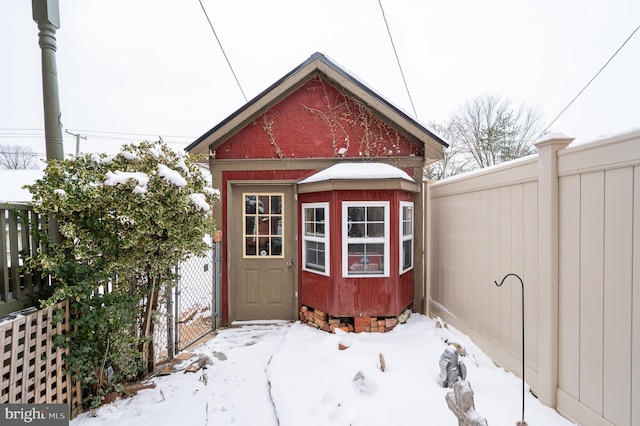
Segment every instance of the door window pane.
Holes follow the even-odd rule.
[[[244,228],[243,232],[244,246],[244,257],[283,257],[283,218],[282,214],[283,194],[247,194],[243,194],[244,202]]]

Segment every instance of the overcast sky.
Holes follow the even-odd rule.
[[[197,0],[60,0],[61,27],[57,32],[57,65],[63,128],[89,137],[82,141],[82,150],[114,152],[125,142],[161,137],[182,148],[242,106],[245,102]],[[461,0],[455,1],[381,0],[420,122],[444,121],[465,101],[481,94],[495,94],[539,109],[548,125],[640,24],[640,0]],[[414,115],[377,0],[201,0],[248,99],[256,95],[319,50],[405,112]],[[45,152],[40,57],[37,26],[32,18],[31,0],[0,0],[0,144],[27,144],[39,152]],[[639,30],[592,84],[549,130],[562,132],[581,141],[640,127],[640,34]],[[75,137],[65,134],[65,152],[75,151]]]

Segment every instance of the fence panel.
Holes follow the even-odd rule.
[[[81,401],[80,383],[72,383],[71,377],[64,372],[64,360],[65,350],[53,348],[53,336],[69,329],[68,302],[61,302],[46,310],[41,310],[7,321],[0,325],[0,364],[1,370],[0,403],[28,403],[32,404],[53,403],[68,403],[73,415],[77,411]],[[55,324],[51,317],[60,309],[64,310],[63,321]]]
[[[179,280],[175,293],[175,320],[174,329],[176,334],[175,339],[176,350],[181,351],[202,337],[215,329],[215,321],[214,280],[215,274],[213,262],[214,249],[204,257],[192,256],[178,266]]]
[[[559,287],[558,410],[582,424],[609,425],[630,425],[640,423],[640,377],[635,368],[639,361],[640,335],[638,331],[640,304],[640,219],[640,130],[569,148],[558,152],[559,196]]]
[[[32,235],[30,225],[36,223],[44,230],[42,220],[32,209],[30,205],[26,204],[13,203],[11,204],[0,204],[0,219],[3,223],[0,227],[0,251],[2,255],[0,259],[0,315],[4,315],[35,305],[38,299],[33,296],[37,294],[43,281],[39,275],[23,275],[19,268],[22,262],[21,255],[34,253],[37,247]]]
[[[496,362],[519,374],[522,368],[521,287],[512,283],[499,288],[494,283],[508,273],[517,273],[525,282],[526,370],[527,381],[534,389],[537,385],[538,347],[536,325],[538,321],[537,264],[538,241],[537,196],[537,158],[531,157],[477,173],[432,184],[429,191],[432,212],[432,254],[430,311],[448,321],[473,337]]]
[[[557,136],[538,142],[539,155],[533,159],[517,161],[430,185],[432,247],[431,254],[431,312],[441,316],[468,334],[497,362],[519,375],[521,354],[518,350],[518,287],[493,289],[488,282],[514,271],[523,278],[525,286],[526,346],[527,379],[542,401],[578,423],[602,426],[640,424],[640,349],[640,129],[593,142],[566,147],[570,139]],[[465,297],[474,294],[471,306]],[[486,295],[478,292],[481,285]]]
[[[213,261],[215,249],[215,245],[211,251],[204,256],[192,256],[185,261],[177,265],[176,272],[179,276],[178,281],[174,287],[163,289],[154,319],[154,344],[155,362],[159,363],[172,359],[175,355],[215,329],[215,311],[214,288],[215,266]]]

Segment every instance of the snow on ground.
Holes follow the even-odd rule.
[[[168,376],[154,378],[156,388],[140,391],[137,395],[100,408],[93,417],[88,413],[82,414],[70,423],[75,426],[117,425],[122,426],[173,426],[177,424],[289,426],[306,425],[386,425],[405,424],[458,425],[457,420],[447,407],[445,396],[450,390],[438,386],[439,360],[447,345],[442,338],[461,345],[468,353],[463,359],[467,369],[467,378],[475,394],[475,408],[492,426],[513,425],[521,419],[522,401],[522,382],[514,375],[498,367],[467,337],[451,327],[445,329],[436,327],[436,321],[415,313],[408,322],[387,333],[326,333],[299,323],[278,322],[236,323],[234,327],[222,330],[213,338],[192,350],[194,354],[208,356],[213,362],[206,369],[193,373],[177,372]],[[526,392],[525,419],[530,426],[545,425],[569,426],[573,424]],[[380,371],[380,352],[387,362],[385,372]],[[339,343],[349,347],[339,351]],[[179,368],[183,368],[191,362],[186,360]],[[361,379],[353,381],[357,374]]]

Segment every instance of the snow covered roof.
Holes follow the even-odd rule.
[[[388,164],[383,163],[363,162],[342,162],[334,165],[300,181],[299,184],[302,184],[332,180],[353,180],[376,179],[402,179],[412,182],[416,182],[406,172]]]

